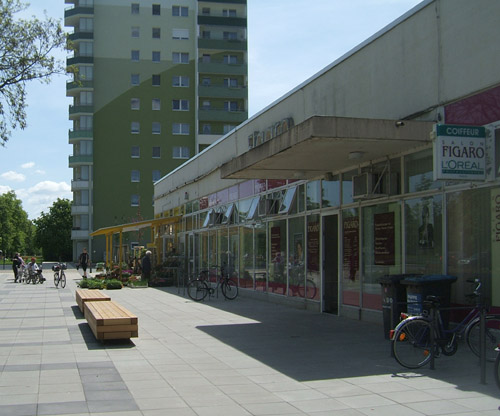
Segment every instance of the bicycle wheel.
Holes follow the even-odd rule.
[[[55,287],[58,287],[59,281],[59,273],[57,272],[55,273],[54,274],[54,283]]]
[[[431,324],[423,318],[410,318],[399,324],[395,331],[392,343],[392,347],[395,359],[404,367],[412,369],[419,368],[427,364],[431,358],[431,347],[430,338]]]
[[[316,297],[317,289],[316,285],[313,280],[307,278],[306,283],[306,287],[300,286],[298,288],[298,292],[300,297],[305,297],[309,299],[313,299]]]
[[[193,279],[195,280],[191,280],[188,284],[187,291],[188,295],[193,301],[197,301],[198,302],[203,300],[207,295],[209,291],[208,285],[203,281],[198,279]]]
[[[60,281],[62,289],[63,288],[65,288],[66,284],[66,277],[64,271],[61,271]]]
[[[234,281],[228,279],[223,282],[221,287],[222,291],[223,294],[225,298],[231,300],[235,299],[238,295],[238,287]]]
[[[495,349],[500,342],[500,316],[491,315],[485,317],[486,356],[486,360],[491,362],[495,361],[497,354]],[[467,344],[471,350],[476,356],[480,357],[480,319],[476,318],[467,326],[465,335],[466,337]]]
[[[500,351],[495,351],[497,354],[495,359],[494,368],[494,376],[497,387],[500,389]]]

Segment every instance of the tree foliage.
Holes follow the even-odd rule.
[[[0,248],[6,256],[12,256],[15,252],[19,252],[23,255],[34,255],[37,251],[34,243],[33,234],[33,225],[28,218],[28,214],[23,210],[21,200],[17,199],[15,191],[11,191],[4,194],[0,195]]]
[[[72,258],[72,247],[71,234],[72,226],[71,203],[68,199],[58,199],[49,209],[49,214],[43,212],[34,222],[36,226],[35,236],[35,240],[42,250],[44,260],[63,261],[70,261]]]
[[[43,21],[34,16],[30,19],[16,19],[14,15],[27,9],[28,5],[17,0],[0,0],[0,145],[5,145],[10,136],[10,128],[14,129],[19,128],[23,129],[27,126],[26,115],[26,100],[27,96],[26,87],[27,82],[38,79],[42,82],[49,83],[51,75],[65,72],[64,61],[55,58],[52,54],[55,50],[66,47],[66,36],[63,31],[60,22],[50,18],[45,14]]]

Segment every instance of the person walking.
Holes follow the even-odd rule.
[[[151,274],[152,267],[151,264],[151,251],[147,250],[141,262],[142,274],[142,280],[149,281]]]
[[[13,256],[12,261],[12,267],[14,275],[14,282],[21,281],[21,276],[19,276],[19,267],[24,264],[24,260],[20,257],[20,253],[17,253]]]
[[[82,268],[83,272],[83,278],[85,279],[87,278],[87,274],[86,272],[87,268],[90,264],[90,257],[88,253],[86,248],[85,247],[79,257],[79,266]]]

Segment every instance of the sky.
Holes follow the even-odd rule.
[[[308,79],[420,3],[418,0],[247,0],[248,26],[248,70],[249,118]],[[0,147],[0,194],[13,190],[31,220],[38,218],[42,212],[48,213],[49,209],[58,198],[72,199],[71,187],[72,170],[68,166],[68,158],[72,153],[72,147],[68,142],[68,130],[72,127],[68,117],[68,109],[72,99],[65,96],[67,75],[54,76],[49,86],[33,80],[28,86],[27,129],[13,131],[10,139],[4,147]],[[32,0],[26,14],[42,17],[44,9],[48,16],[63,21],[64,9],[70,7],[61,0]],[[59,57],[64,60],[69,53],[60,52]]]

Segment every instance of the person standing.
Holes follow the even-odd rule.
[[[151,274],[152,267],[151,264],[151,251],[147,250],[141,262],[142,274],[142,280],[149,281]]]
[[[85,279],[87,278],[87,274],[86,272],[87,268],[90,264],[90,257],[88,253],[86,248],[85,247],[79,257],[79,264],[83,271],[83,278]]]
[[[12,267],[14,274],[14,278],[15,278],[14,282],[17,282],[19,277],[19,281],[21,281],[19,274],[19,268],[24,262],[20,256],[20,255],[21,254],[17,253],[13,256],[12,261]]]

